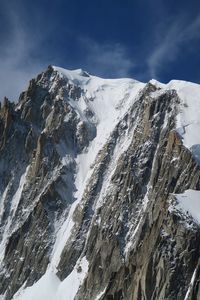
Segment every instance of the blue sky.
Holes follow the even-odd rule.
[[[19,94],[27,85],[28,80],[44,69],[50,64],[61,66],[70,69],[82,68],[92,74],[104,77],[131,77],[145,82],[153,78],[167,83],[170,79],[179,79],[200,82],[200,0],[194,0],[113,0],[53,0],[11,0],[0,0],[0,98],[6,95],[15,101]]]

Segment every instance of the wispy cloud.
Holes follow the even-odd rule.
[[[7,10],[7,15],[9,22],[9,35],[6,41],[2,41],[0,48],[0,102],[4,96],[8,97],[12,100],[17,100],[20,92],[26,88],[28,81],[40,71],[41,71],[44,66],[34,55],[34,51],[38,46],[38,40],[33,38],[33,36],[27,31],[23,27],[20,21],[20,17],[11,10]]]
[[[126,77],[130,76],[131,72],[135,65],[133,61],[130,57],[126,48],[122,45],[118,43],[98,43],[91,39],[85,38],[81,38],[80,41],[82,46],[85,50],[86,55],[85,56],[85,62],[86,68],[94,74],[101,76],[108,77]]]
[[[182,17],[178,18],[167,28],[159,33],[159,37],[157,41],[153,51],[152,51],[147,59],[147,63],[150,75],[150,76],[155,78],[159,76],[159,74],[166,65],[176,60],[180,54],[182,47],[184,46],[190,47],[190,43],[195,40],[199,39],[200,23],[200,14],[192,22],[188,23]]]

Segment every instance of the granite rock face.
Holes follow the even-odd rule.
[[[200,225],[191,215],[178,208],[176,195],[189,190],[200,190],[200,166],[195,156],[185,145],[182,137],[176,126],[182,100],[175,88],[164,89],[154,81],[144,84],[131,80],[119,81],[98,79],[80,70],[64,72],[59,68],[49,66],[47,70],[31,81],[27,90],[21,94],[18,103],[14,104],[5,99],[0,111],[0,282],[0,294],[6,300],[16,299],[21,300],[31,299],[40,300],[45,295],[37,296],[35,291],[40,289],[39,284],[51,283],[49,278],[56,277],[56,286],[50,299],[83,300],[189,300],[200,299]],[[114,104],[113,110],[108,111],[108,99]],[[69,282],[74,282],[71,288]]]

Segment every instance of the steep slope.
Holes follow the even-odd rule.
[[[1,144],[0,149],[0,190],[1,194],[0,213],[1,226],[0,237],[0,292],[2,299],[41,300],[46,298],[51,300],[94,299],[146,299],[196,299],[200,298],[199,281],[200,277],[199,266],[199,212],[200,169],[199,165],[200,149],[199,132],[200,100],[200,85],[179,81],[172,81],[165,85],[153,80],[146,84],[130,79],[102,79],[91,75],[81,70],[72,71],[50,66],[47,70],[31,81],[27,91],[21,94],[19,101],[15,106],[6,99],[0,113]]]

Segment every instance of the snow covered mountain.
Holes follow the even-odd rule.
[[[47,70],[31,81],[27,90],[21,94],[18,103],[14,104],[5,99],[0,111],[0,287],[0,299],[31,300],[122,300],[187,300],[200,299],[200,134],[200,85],[188,82],[174,80],[165,85],[154,80],[144,83],[131,79],[104,79],[93,76],[80,69],[71,71],[56,67],[49,66]]]

